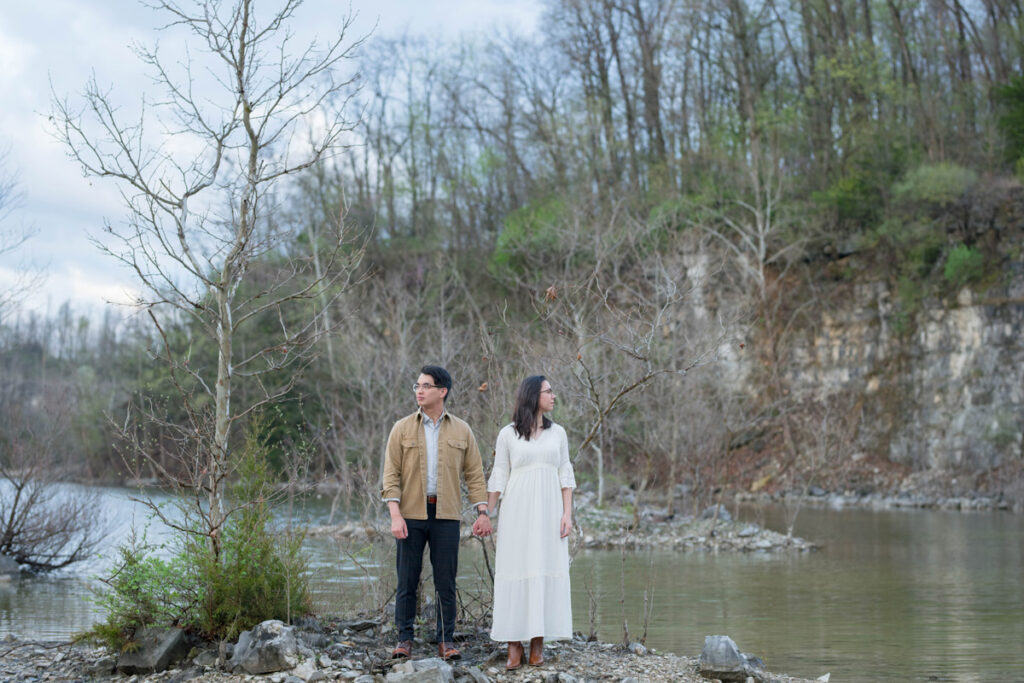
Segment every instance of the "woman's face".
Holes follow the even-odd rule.
[[[545,413],[552,411],[554,407],[556,395],[552,389],[550,384],[546,379],[542,383],[538,403],[538,412]]]

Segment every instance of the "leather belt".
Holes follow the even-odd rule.
[[[427,503],[430,504],[436,504],[437,502],[437,496],[435,495],[428,495],[427,498]]]

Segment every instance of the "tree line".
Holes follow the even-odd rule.
[[[801,459],[816,472],[841,459],[852,422],[841,405],[792,394],[785,375],[786,345],[837,259],[859,252],[873,271],[902,285],[895,321],[910,325],[923,297],[920,281],[978,283],[980,259],[999,265],[997,250],[968,230],[946,229],[960,208],[982,205],[992,193],[979,178],[1002,177],[1009,188],[1024,159],[1024,26],[1020,2],[805,0],[792,1],[551,0],[535,35],[502,34],[449,42],[423,37],[368,40],[344,60],[307,63],[310,72],[334,74],[317,106],[343,104],[353,113],[304,164],[277,175],[245,157],[236,187],[202,216],[206,235],[226,227],[223,254],[260,244],[245,262],[190,261],[191,276],[209,285],[181,297],[175,272],[155,283],[144,306],[130,315],[88,319],[63,306],[53,315],[6,315],[0,333],[0,361],[5,365],[2,412],[61,425],[54,466],[91,479],[118,473],[149,479],[210,477],[208,460],[189,473],[182,455],[200,449],[223,453],[242,440],[249,407],[261,406],[274,471],[306,480],[333,480],[350,504],[373,500],[387,426],[414,407],[407,385],[425,361],[447,365],[457,380],[451,408],[472,422],[485,452],[507,417],[513,390],[522,375],[543,372],[562,397],[555,418],[570,428],[578,468],[604,498],[606,486],[658,487],[696,507],[747,466],[730,455],[751,445],[784,464]],[[142,183],[131,216],[187,223],[187,198],[205,188],[199,180],[180,197],[158,197],[159,189]],[[216,413],[225,321],[244,318],[230,351],[260,370],[233,376],[232,413]],[[257,145],[259,129],[240,119],[236,127],[209,131],[229,151],[235,134],[249,129],[252,155],[285,148],[281,138]],[[125,245],[140,237],[139,223],[110,218]],[[94,173],[127,178],[132,168],[93,165]],[[111,254],[143,273],[138,250]],[[211,437],[198,446],[188,439],[203,428]],[[64,128],[69,143],[81,129]]]

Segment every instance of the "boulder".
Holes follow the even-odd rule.
[[[178,628],[142,628],[135,633],[134,642],[138,647],[134,651],[123,654],[118,658],[117,671],[129,675],[162,672],[172,663],[184,657],[189,649],[183,632]]]
[[[439,658],[429,658],[430,659],[408,661],[403,663],[400,672],[396,666],[387,676],[387,683],[454,683],[453,667]]]
[[[717,679],[725,683],[745,683],[749,677],[758,681],[763,679],[763,662],[758,658],[742,653],[734,641],[727,636],[714,635],[705,637],[705,643],[699,658],[699,671],[701,676],[708,679]]]
[[[389,673],[386,678],[387,683],[454,683],[454,677],[445,677],[444,673],[439,669],[429,669],[410,673]]]
[[[289,670],[297,666],[303,656],[310,657],[313,653],[299,644],[294,627],[289,626],[278,620],[269,620],[240,635],[232,656],[228,664],[232,671],[242,670],[253,675]]]

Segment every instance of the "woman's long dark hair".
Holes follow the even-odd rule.
[[[528,377],[522,381],[516,393],[515,406],[513,413],[513,426],[517,435],[527,440],[531,438],[536,422],[536,417],[542,384],[547,378],[542,375]],[[547,429],[553,424],[545,414],[542,418],[542,429]]]

